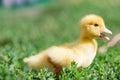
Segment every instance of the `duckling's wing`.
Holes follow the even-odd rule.
[[[47,50],[47,54],[48,56],[54,64],[60,65],[63,66],[70,66],[71,62],[72,60],[73,62],[73,58],[72,51],[69,49],[61,47],[59,47],[53,46],[55,47],[51,47],[51,48]]]

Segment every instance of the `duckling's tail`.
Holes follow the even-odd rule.
[[[25,58],[22,60],[26,63],[27,63],[31,60],[29,58]]]
[[[23,61],[28,64],[28,66],[35,69],[39,69],[40,67],[39,63],[40,65],[41,63],[41,62],[39,58],[35,56],[31,56],[27,58],[24,58]]]
[[[34,69],[39,70],[42,68],[46,67],[49,68],[47,69],[52,68],[52,64],[50,63],[48,59],[48,55],[44,52],[42,52],[38,54],[37,55],[28,57],[29,58],[24,58],[23,61],[28,64],[28,66]]]

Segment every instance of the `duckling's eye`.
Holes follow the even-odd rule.
[[[100,26],[96,23],[96,24],[93,25],[96,27]]]

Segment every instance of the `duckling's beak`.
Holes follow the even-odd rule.
[[[112,34],[112,32],[108,29],[105,27],[104,28],[101,32],[100,35],[101,38],[105,38],[105,39],[109,40],[111,39],[104,34],[102,33]]]

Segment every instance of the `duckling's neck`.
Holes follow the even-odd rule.
[[[97,43],[94,37],[92,36],[85,35],[87,36],[83,35],[81,35],[80,38],[79,43],[82,44],[89,44],[93,45],[96,50],[97,48]]]
[[[82,34],[80,37],[80,41],[92,41],[96,39],[92,36],[90,36]]]

